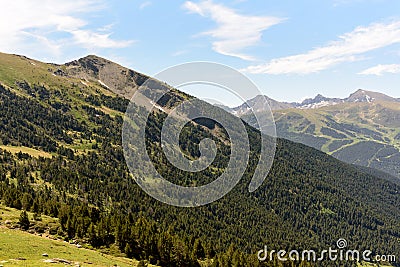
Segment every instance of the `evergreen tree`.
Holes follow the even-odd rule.
[[[194,243],[193,248],[192,255],[191,255],[193,259],[204,259],[206,257],[205,252],[205,250],[200,239],[196,239]]]
[[[28,230],[30,225],[30,223],[28,215],[26,211],[24,211],[26,210],[22,211],[20,215],[19,222],[21,229],[26,230]]]

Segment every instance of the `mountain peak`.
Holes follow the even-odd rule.
[[[118,64],[104,58],[94,55],[89,55],[65,64],[70,69],[76,68],[76,67],[84,69],[92,73],[92,75],[98,76],[99,69],[103,68],[107,66],[119,66]]]
[[[86,56],[81,58],[76,61],[81,62],[91,62],[96,63],[102,65],[108,64],[112,65],[116,65],[120,66],[120,65],[116,63],[102,57],[95,55],[88,55]]]
[[[369,91],[362,89],[358,89],[358,90],[351,94],[350,96],[355,95],[368,95],[366,94],[371,93],[373,94],[374,92]]]
[[[342,100],[337,98],[330,98],[326,97],[321,94],[319,94],[315,97],[306,99],[300,103],[298,105],[299,108],[317,108],[329,105],[333,105],[343,101]]]
[[[94,55],[89,55],[65,64],[68,75],[82,79],[96,81],[104,87],[116,93],[129,99],[138,87],[144,83],[149,78],[147,76],[135,71],[124,67],[116,63],[101,57]]]
[[[344,100],[347,102],[365,102],[369,103],[377,101],[381,101],[398,102],[399,100],[381,93],[369,91],[362,89],[358,89],[356,92],[352,93],[349,97]]]

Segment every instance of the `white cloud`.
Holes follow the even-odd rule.
[[[205,17],[209,17],[217,23],[217,28],[201,33],[213,37],[213,50],[221,54],[240,58],[246,60],[255,60],[252,56],[242,53],[243,49],[253,46],[259,43],[261,39],[263,31],[274,25],[281,23],[284,19],[275,17],[263,16],[252,16],[240,15],[234,10],[219,4],[215,4],[210,0],[206,0],[198,3],[188,1],[184,3],[183,7],[191,13],[195,13]]]
[[[146,1],[142,3],[141,3],[139,7],[140,10],[141,8],[141,10],[153,4],[152,3],[151,1]]]
[[[400,64],[391,64],[383,65],[379,64],[379,65],[369,68],[358,73],[358,74],[363,75],[375,75],[380,76],[384,74],[385,73],[391,73],[393,74],[400,73]]]
[[[295,73],[298,74],[304,74],[315,73],[329,68],[340,63],[354,61],[362,59],[362,54],[370,51],[388,46],[393,44],[400,43],[400,21],[395,21],[388,23],[375,23],[365,27],[358,27],[351,32],[345,34],[339,37],[338,41],[331,42],[324,46],[313,49],[307,53],[273,59],[264,64],[247,67],[244,71],[252,73],[283,74]]]
[[[13,53],[18,52],[27,53],[30,51],[48,51],[57,56],[63,52],[63,48],[67,46],[85,47],[90,49],[103,48],[116,48],[128,46],[132,41],[120,41],[112,39],[110,29],[104,28],[106,32],[99,30],[89,29],[90,23],[80,17],[84,14],[92,14],[106,8],[102,0],[87,0],[65,1],[39,0],[13,0],[2,6],[2,14],[0,17],[0,50],[4,52],[9,52]]]
[[[90,48],[94,47],[101,48],[121,48],[129,46],[132,42],[133,41],[116,41],[110,38],[110,34],[102,34],[89,31],[81,30],[73,30],[75,31],[70,31],[70,32],[73,36],[76,43],[81,44],[85,47],[90,49]]]

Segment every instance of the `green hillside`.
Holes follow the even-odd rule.
[[[62,241],[57,241],[37,236],[17,230],[11,230],[7,228],[0,228],[1,249],[0,256],[0,264],[3,266],[30,266],[34,267],[53,266],[63,266],[67,265],[78,266],[119,266],[123,267],[128,266],[137,266],[138,262],[130,259],[114,257],[109,255],[91,250],[80,248]],[[46,253],[49,256],[41,256]]]
[[[300,108],[278,109],[273,111],[276,123],[278,136],[313,147],[331,155],[345,162],[379,170],[400,178],[400,109],[400,103],[396,100],[389,101],[392,98],[379,94],[380,99],[370,102],[347,102],[315,108]],[[254,118],[250,115],[243,115],[243,119],[248,121],[251,125],[255,125]],[[374,95],[373,91],[368,94]]]
[[[346,162],[378,169],[389,173],[396,176],[400,176],[400,155],[399,151],[400,147],[400,123],[400,104],[391,102],[375,102],[373,103],[346,103],[315,109],[302,110],[296,109],[284,110],[275,112],[277,125],[280,136],[312,146],[334,156],[339,159]]]
[[[0,54],[0,114],[0,200],[5,206],[58,218],[59,226],[53,229],[54,234],[66,240],[76,240],[106,253],[117,253],[138,260],[146,260],[162,266],[310,266],[305,262],[258,262],[256,252],[265,246],[277,249],[322,249],[334,245],[339,238],[346,238],[354,249],[372,248],[376,254],[400,252],[400,186],[375,176],[368,174],[312,148],[279,138],[274,164],[263,185],[253,193],[248,192],[248,185],[258,161],[260,132],[247,126],[251,150],[249,163],[243,178],[233,190],[219,201],[197,208],[184,208],[172,207],[154,200],[140,189],[132,178],[125,163],[121,138],[123,115],[129,101],[122,97],[128,89],[134,90],[145,76],[123,69],[111,62],[92,56],[70,64],[59,66],[37,62],[23,57]],[[217,178],[226,169],[230,150],[224,131],[212,129],[208,123],[189,123],[180,136],[181,148],[191,159],[199,156],[198,142],[205,138],[214,139],[218,149],[217,160],[209,167],[199,173],[186,173],[172,166],[161,151],[160,133],[166,114],[157,109],[148,118],[146,142],[149,155],[159,171],[169,180],[182,185],[204,184]],[[168,109],[189,96],[174,90],[162,104]],[[143,108],[134,105],[136,120],[145,120]],[[117,91],[112,84],[125,86],[124,92]],[[157,90],[162,90],[165,84],[156,84]],[[119,70],[112,79],[110,72]],[[331,266],[329,261],[318,266]],[[355,266],[354,261],[342,266]]]

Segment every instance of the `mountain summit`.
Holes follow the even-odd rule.
[[[106,59],[94,55],[90,55],[65,64],[66,74],[72,77],[79,78],[85,80],[94,81],[99,83],[104,87],[123,97],[130,99],[134,91],[150,77],[122,66]]]
[[[369,103],[377,101],[397,102],[400,102],[399,99],[394,98],[381,93],[369,91],[361,89],[358,89],[356,92],[352,93],[349,97],[344,100],[346,102],[365,102]]]

